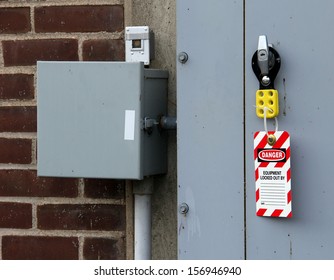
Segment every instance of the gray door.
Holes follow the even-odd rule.
[[[189,211],[178,215],[179,237],[179,259],[334,259],[334,185],[331,180],[334,169],[331,124],[334,101],[333,87],[334,83],[334,73],[331,68],[334,63],[334,36],[331,31],[334,21],[332,14],[334,2],[330,1],[251,0],[221,1],[177,0],[177,52],[187,52],[189,57],[186,63],[178,62],[178,204],[187,203]],[[257,117],[255,111],[255,93],[259,85],[251,66],[251,59],[257,48],[258,36],[266,34],[269,41],[281,55],[281,68],[275,80],[275,86],[279,93],[280,111],[278,118],[279,130],[289,131],[291,138],[291,156],[292,218],[256,217],[253,145],[254,132],[264,129],[263,119]],[[268,120],[268,129],[274,129],[273,122]]]
[[[189,207],[189,213],[179,215],[179,258],[184,259],[200,258],[210,259],[229,258],[244,259],[244,174],[243,163],[244,159],[243,128],[243,12],[242,1],[228,1],[214,0],[208,1],[178,0],[177,5],[177,46],[178,52],[186,52],[190,58],[185,64],[178,63],[178,101],[178,181],[179,189],[178,198],[179,204],[186,203]]]

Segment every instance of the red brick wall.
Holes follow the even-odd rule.
[[[37,110],[35,85],[36,81],[36,60],[113,60],[124,61],[124,43],[123,39],[124,19],[124,9],[122,0],[102,1],[80,1],[76,0],[62,1],[4,1],[0,2],[0,259],[126,259],[126,222],[125,181],[113,180],[50,178],[37,177],[36,168],[36,114]]]

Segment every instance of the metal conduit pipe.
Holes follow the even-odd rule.
[[[152,259],[152,252],[151,248],[152,240],[152,225],[151,200],[153,188],[153,178],[146,178],[142,181],[136,181],[133,186],[134,200],[134,259],[137,260],[148,260]]]
[[[151,201],[151,196],[152,196],[154,181],[152,176],[141,181],[136,181],[133,186],[134,202],[134,243],[135,249],[134,256],[135,260],[148,260],[152,259],[152,254],[151,249],[152,245],[152,224]],[[159,121],[147,117],[144,121],[144,128],[148,133],[152,133],[153,128],[155,125],[159,125],[161,129],[168,130],[175,130],[177,125],[177,121],[176,117],[162,116]]]
[[[160,120],[160,126],[162,129],[171,130],[175,130],[177,127],[177,119],[176,117],[166,116],[162,116]]]

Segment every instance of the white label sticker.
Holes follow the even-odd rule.
[[[133,141],[134,140],[135,132],[135,110],[125,110],[125,118],[124,135],[124,140],[129,140]]]

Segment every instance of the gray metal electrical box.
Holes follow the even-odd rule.
[[[145,69],[143,63],[109,62],[37,62],[38,121],[38,144],[37,149],[38,156],[37,167],[39,176],[83,177],[88,178],[104,178],[143,179],[144,176],[165,173],[167,168],[167,155],[166,134],[155,125],[150,133],[144,130],[144,118],[158,119],[161,115],[167,115],[167,88],[168,72],[161,70]]]

